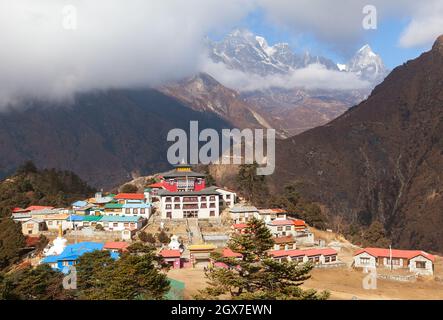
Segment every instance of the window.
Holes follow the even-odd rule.
[[[206,196],[202,196],[201,199],[201,201],[207,201],[207,200]]]
[[[125,212],[126,214],[130,214],[130,209],[128,208],[126,208]]]
[[[426,262],[422,261],[416,261],[416,268],[421,269],[426,269]]]
[[[231,199],[231,195],[229,194],[227,194],[226,197],[226,199]]]
[[[277,227],[277,231],[283,231],[283,227]]]
[[[332,256],[331,258],[331,262],[335,262],[337,258],[336,256]]]
[[[113,227],[118,227],[118,223],[113,223]]]
[[[291,230],[291,226],[286,226],[286,230],[289,231]]]
[[[391,262],[393,266],[399,266],[400,264],[400,259],[396,258],[392,258],[392,262]],[[387,261],[388,265],[390,263],[390,259],[388,258],[387,257]]]
[[[210,196],[210,201],[215,201],[215,196]]]
[[[180,197],[175,197],[174,200],[176,202],[180,202]]]
[[[33,224],[28,224],[26,225],[28,229],[32,229],[33,228]]]
[[[215,203],[210,203],[210,208],[215,208],[216,207]]]
[[[167,218],[170,219],[172,218],[172,213],[171,212],[167,212],[166,215]]]
[[[364,257],[360,257],[360,264],[363,265],[369,265],[370,263],[370,258]]]
[[[320,257],[318,255],[317,258],[316,256],[314,260],[316,264],[317,263],[320,261]]]
[[[171,202],[171,197],[166,197],[165,202]]]
[[[207,204],[206,203],[202,203],[201,206],[202,209],[206,209],[207,208]]]
[[[140,209],[140,214],[145,214],[145,209],[143,208]]]
[[[211,217],[215,217],[215,211],[210,211],[210,215]]]
[[[69,266],[69,261],[63,261],[62,264],[64,266]]]
[[[109,223],[108,222],[104,222],[103,226],[104,224],[104,227],[109,227]]]
[[[330,261],[330,257],[326,256],[325,259],[325,263],[329,263]]]
[[[84,222],[83,225],[84,226],[86,227],[89,226],[89,222]]]
[[[166,209],[172,209],[172,205],[170,204],[166,204]]]
[[[226,204],[228,205],[226,206],[231,206],[231,202],[228,201]]]
[[[174,207],[174,209],[180,209],[180,204],[175,204]]]
[[[124,223],[124,227],[129,227],[129,223]]]

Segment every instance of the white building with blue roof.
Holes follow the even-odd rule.
[[[61,254],[57,255],[48,256],[44,258],[39,262],[42,264],[48,264],[52,269],[67,273],[70,266],[75,266],[78,260],[83,254],[91,252],[103,250],[104,243],[89,242],[80,242],[80,243],[69,245],[65,248]],[[118,253],[111,252],[111,257],[116,260],[119,256]]]

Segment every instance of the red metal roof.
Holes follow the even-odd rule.
[[[39,237],[33,237],[27,236],[25,239],[26,246],[29,247],[34,247],[39,243],[40,239]]]
[[[432,255],[423,251],[417,250],[404,250],[392,249],[392,257],[394,258],[398,258],[411,259],[418,256],[422,256],[432,261],[436,258]],[[381,248],[366,248],[356,252],[355,255],[358,255],[365,252],[375,257],[390,257],[391,253],[389,249]]]
[[[181,257],[181,253],[180,250],[169,250],[165,249],[161,251],[160,250],[160,255],[164,258],[177,258]]]
[[[242,223],[238,224],[233,224],[233,228],[236,229],[244,229],[248,226],[247,225],[246,223]]]
[[[295,241],[295,239],[291,236],[287,236],[283,237],[278,237],[274,238],[274,240],[275,244],[290,243],[294,243]]]
[[[14,213],[23,212],[28,211],[26,209],[15,207],[17,208],[13,208],[12,211]]]
[[[129,245],[129,243],[125,242],[106,242],[104,245],[104,249],[119,250],[126,250]]]
[[[29,211],[34,211],[48,209],[54,209],[54,207],[50,206],[44,206],[32,205],[34,206],[30,206],[24,210]]]
[[[239,258],[243,257],[243,255],[239,253],[234,252],[229,248],[224,248],[223,251],[222,256],[225,258]]]
[[[288,256],[290,257],[307,256],[309,257],[322,255],[326,256],[335,255],[337,254],[337,251],[333,249],[329,248],[324,248],[320,249],[298,250],[280,250],[270,251],[270,254],[275,257],[284,257]]]
[[[144,200],[145,196],[143,193],[119,193],[114,197],[115,199],[130,200]]]
[[[161,182],[157,182],[159,183],[155,183],[148,186],[150,188],[163,188],[163,183]]]
[[[306,226],[305,221],[297,219],[292,220],[286,219],[288,220],[281,220],[277,219],[270,222],[270,224],[274,226],[283,226],[287,225],[302,226]]]

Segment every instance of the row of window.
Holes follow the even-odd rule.
[[[186,209],[199,209],[199,208],[198,204],[183,204],[182,208],[180,204],[174,204],[174,208],[175,210]],[[200,206],[201,209],[207,209],[208,207],[206,203],[202,203]],[[171,210],[172,208],[172,204],[166,204],[165,208],[168,210]],[[214,203],[210,203],[209,208],[216,208],[216,204]]]
[[[285,227],[279,226],[281,227],[277,227],[277,231],[281,231],[285,230],[287,231],[291,231],[292,227],[291,229],[291,226],[287,226]]]
[[[183,197],[183,202],[199,202],[199,197]],[[200,202],[207,201],[207,197],[205,196],[200,197]],[[174,202],[181,202],[181,201],[180,197],[174,197]],[[172,202],[172,197],[166,197],[165,202]],[[216,200],[215,196],[210,196],[209,199],[209,201],[214,201]]]
[[[360,257],[360,264],[363,265],[370,265],[370,258],[366,257]],[[422,269],[426,268],[426,262],[422,261],[416,261],[416,268],[418,268]],[[391,260],[391,264],[394,266],[400,266],[400,260],[402,259],[396,258],[392,258]],[[389,266],[390,262],[389,259],[387,259],[387,263]]]
[[[183,213],[183,218],[197,218],[198,216],[198,210],[196,211],[187,211]],[[171,219],[172,219],[172,212],[166,212],[166,218]],[[210,211],[209,217],[215,217],[216,215],[215,211]]]

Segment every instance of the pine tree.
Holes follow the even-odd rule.
[[[235,234],[227,245],[231,250],[242,255],[241,259],[231,258],[225,258],[218,254],[213,256],[214,261],[226,264],[226,268],[215,267],[208,270],[206,274],[209,286],[198,294],[196,299],[213,299],[222,296],[227,296],[232,299],[264,299],[268,300],[277,299],[281,300],[290,299],[325,299],[329,296],[326,292],[319,294],[313,290],[304,291],[299,286],[310,277],[309,273],[313,268],[312,264],[298,264],[290,261],[280,262],[273,259],[268,253],[274,243],[270,231],[262,221],[253,218],[248,224],[244,234]]]

